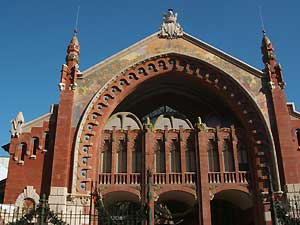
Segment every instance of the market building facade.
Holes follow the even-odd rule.
[[[51,106],[50,112],[32,121],[25,123],[21,112],[12,122],[11,141],[5,148],[11,154],[3,203],[12,203],[21,207],[30,203],[36,206],[42,194],[46,194],[49,202],[65,212],[74,204],[87,204],[90,192],[97,190],[107,208],[125,202],[135,207],[147,205],[147,224],[201,224],[206,225],[233,224],[246,225],[271,224],[270,202],[268,197],[271,184],[275,195],[292,194],[300,189],[299,157],[300,141],[300,113],[296,111],[294,105],[286,102],[283,73],[277,61],[271,41],[264,32],[261,49],[265,68],[259,70],[184,32],[177,20],[177,15],[170,9],[164,16],[160,31],[133,45],[83,72],[79,70],[80,45],[75,33],[67,49],[66,64],[62,64],[59,104]],[[161,212],[165,210],[169,217],[164,217]]]

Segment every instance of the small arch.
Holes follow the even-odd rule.
[[[161,199],[171,199],[171,198],[175,193],[175,198],[176,200],[176,196],[184,196],[183,199],[186,199],[190,205],[193,205],[193,201],[196,201],[197,197],[196,196],[196,191],[190,188],[182,186],[181,187],[171,186],[167,186],[157,191],[158,200]]]
[[[19,163],[22,164],[24,164],[25,156],[27,153],[27,144],[24,142],[21,143],[19,149],[20,147],[20,154],[21,152],[20,156],[20,160]]]
[[[39,148],[39,138],[37,137],[33,137],[32,140],[32,153],[30,157],[31,158],[35,159],[36,157],[37,151]]]
[[[44,149],[45,151],[49,150],[50,142],[50,137],[49,132],[45,132],[44,135],[45,141],[44,145]]]
[[[220,171],[219,158],[217,143],[215,139],[210,138],[208,141],[208,168],[209,172],[218,172]]]
[[[129,187],[117,187],[113,186],[108,189],[103,190],[101,193],[102,194],[104,203],[109,203],[113,204],[114,202],[123,201],[129,201],[136,202],[136,203],[140,202],[140,195],[139,191]]]
[[[31,198],[26,198],[23,200],[23,204],[21,209],[22,213],[22,214],[26,214],[32,212],[30,211],[34,210],[36,205],[34,200]]]
[[[20,193],[16,200],[15,205],[20,209],[22,209],[23,205],[25,199],[29,199],[33,201],[34,205],[37,205],[39,202],[39,198],[40,198],[33,186],[26,186],[22,193]]]
[[[132,113],[128,112],[118,112],[110,117],[105,126],[104,130],[112,130],[114,126],[116,130],[117,129],[122,129],[127,130],[128,128],[133,129],[141,129],[143,128],[142,124],[138,118],[137,116]]]
[[[180,148],[178,140],[176,138],[172,138],[171,140],[170,147],[170,160],[171,172],[176,173],[182,172],[181,171],[181,164],[180,160],[181,160],[180,152]]]
[[[158,173],[164,173],[166,172],[165,155],[165,145],[163,140],[161,139],[157,139],[155,145],[154,163],[155,168],[155,172]]]
[[[238,190],[232,189],[228,189],[217,193],[211,202],[211,213],[212,225],[233,224],[239,224],[244,225],[253,224],[253,201],[251,197],[248,193]]]
[[[196,155],[195,150],[194,143],[191,137],[186,140],[185,149],[185,153],[186,167],[186,171],[189,172],[196,172]]]
[[[223,148],[222,152],[223,158],[224,171],[227,172],[231,172],[235,171],[234,165],[234,161],[233,150],[229,139],[227,138],[225,138],[223,144]]]
[[[103,145],[101,153],[101,172],[104,173],[111,173],[112,151],[112,144],[110,140],[106,139],[105,138]]]

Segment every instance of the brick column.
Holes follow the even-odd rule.
[[[234,164],[236,175],[236,182],[239,182],[239,168],[238,155],[237,142],[238,144],[237,139],[237,137],[235,133],[235,129],[233,125],[231,127],[231,137],[233,156],[234,160]]]
[[[132,139],[131,134],[130,127],[128,127],[127,136],[126,141],[127,139],[127,149],[126,147],[127,151],[127,184],[130,184],[130,174],[132,174],[132,152],[134,149],[133,150],[134,143],[134,139]]]
[[[201,130],[203,131],[197,131],[196,140],[198,163],[198,171],[197,171],[199,179],[197,181],[198,198],[199,212],[199,224],[204,225],[211,225],[211,218],[210,197],[209,191],[208,172],[208,150],[207,152],[208,144],[208,139],[205,131]]]
[[[111,172],[111,183],[114,184],[115,182],[115,175],[116,171],[117,157],[118,142],[116,132],[116,130],[114,126],[113,129],[111,139],[112,145],[111,143],[112,148],[111,150],[112,152]]]
[[[218,126],[216,134],[216,139],[217,143],[219,164],[221,179],[221,183],[224,183],[224,170],[223,155],[222,151],[223,147],[223,141],[224,143],[223,135],[221,135],[220,129]]]
[[[182,179],[182,183],[185,183],[186,164],[186,156],[185,145],[187,144],[187,140],[184,140],[183,130],[181,127],[179,131],[179,136],[178,141],[179,139],[180,155],[181,169]]]
[[[165,164],[166,180],[167,185],[169,182],[169,177],[171,165],[170,164],[170,150],[169,146],[170,142],[168,132],[168,128],[166,127],[164,131],[164,142],[165,158]]]
[[[149,216],[147,221],[145,221],[145,224],[150,225],[154,225],[154,201],[153,196],[150,201],[149,203],[147,200],[148,187],[147,182],[148,182],[147,171],[151,171],[151,173],[154,171],[154,167],[153,169],[154,163],[154,135],[151,129],[151,124],[146,124],[144,127],[144,132],[143,155],[144,163],[143,170],[141,186],[142,185],[143,202],[147,202],[147,203],[151,211],[151,215],[152,224],[148,224],[149,218]],[[152,190],[148,190],[153,193],[153,187],[152,185]],[[153,180],[151,176],[152,182]]]
[[[71,159],[72,145],[73,138],[72,129],[72,116],[73,104],[74,92],[71,90],[66,90],[61,93],[59,106],[58,109],[57,121],[56,130],[54,151],[53,166],[51,186],[60,187],[68,187],[69,181]]]

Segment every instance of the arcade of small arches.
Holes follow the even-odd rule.
[[[16,144],[16,148],[14,152],[14,156],[13,159],[20,165],[24,165],[25,160],[25,156],[32,160],[38,159],[37,158],[37,154],[39,150],[42,153],[46,153],[49,148],[49,144],[50,142],[49,137],[49,133],[44,131],[44,135],[41,137],[34,136],[32,137],[29,135],[24,135],[19,141],[18,139],[19,144]]]
[[[199,213],[198,200],[194,191],[171,188],[169,190],[161,191],[155,196],[154,209],[154,224],[180,224],[184,225],[195,224],[199,224]],[[250,225],[254,224],[253,213],[253,199],[248,193],[235,189],[227,189],[216,193],[211,200],[210,206],[211,210],[211,224],[215,225],[228,224],[235,224]],[[129,211],[124,212],[120,211],[120,205],[128,205],[127,210],[133,209],[137,211],[142,208],[141,197],[140,195],[132,191],[127,192],[126,190],[118,191],[113,190],[109,191],[104,190],[103,201],[105,207],[109,214],[113,217],[116,215],[120,216],[124,215],[128,215]]]

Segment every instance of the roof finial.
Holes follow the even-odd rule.
[[[163,15],[163,22],[160,28],[160,31],[158,35],[161,38],[171,39],[175,39],[183,36],[183,30],[179,23],[177,21],[177,13],[174,13],[173,9],[168,9],[168,12]]]
[[[76,18],[75,25],[73,33],[74,36],[76,36],[78,32],[78,25],[79,15],[80,9],[80,5],[78,5],[77,10]]]
[[[262,12],[262,8],[263,7],[259,6],[259,14],[261,23],[261,27],[262,29],[263,35],[266,35],[266,32],[263,19]]]

